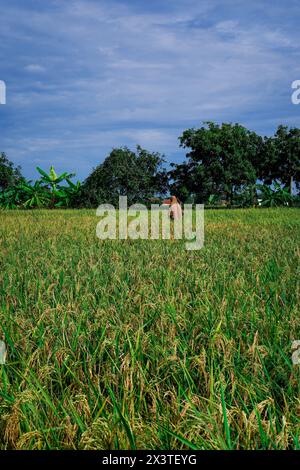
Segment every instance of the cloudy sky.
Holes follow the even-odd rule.
[[[147,149],[164,153],[168,161],[182,161],[186,152],[178,147],[178,137],[185,128],[200,126],[203,120],[238,122],[262,134],[272,134],[279,123],[300,127],[300,107],[291,103],[291,82],[300,78],[300,14],[299,1],[233,0],[96,0],[0,0],[0,79],[7,83],[7,104],[0,107],[0,151],[5,151],[10,159],[21,165],[26,176],[34,178],[37,164],[46,169],[52,164],[60,171],[66,170],[75,171],[80,179],[88,175],[91,169],[103,160],[112,147],[127,145],[132,149],[138,143]]]

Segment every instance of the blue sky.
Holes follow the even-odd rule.
[[[168,161],[182,161],[186,152],[178,147],[178,137],[185,128],[200,126],[203,120],[238,122],[262,134],[272,134],[279,123],[300,127],[300,105],[296,106],[291,103],[291,82],[300,78],[300,10],[298,1],[180,0],[123,1],[81,0],[0,0],[0,79],[7,83],[7,104],[0,107],[0,151],[5,151],[10,159],[21,165],[26,176],[33,179],[36,175],[35,167],[40,166],[47,169],[52,163],[58,171],[75,171],[80,179],[86,177],[94,166],[101,162],[113,147],[126,145],[133,149],[138,143],[149,150],[164,153]]]

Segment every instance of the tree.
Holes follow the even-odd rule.
[[[274,136],[270,137],[265,136],[262,140],[255,157],[253,161],[255,168],[256,168],[257,178],[265,183],[265,184],[270,185],[272,184],[274,177],[274,171],[277,167],[277,161],[275,140]]]
[[[192,161],[188,161],[181,164],[171,164],[172,169],[169,173],[171,193],[177,197],[183,202],[203,202],[203,200],[207,200],[211,192],[210,186],[210,181],[204,176],[203,166],[199,165]]]
[[[266,143],[265,155],[268,157],[264,159],[265,163],[264,182],[271,184],[273,180],[278,180],[283,184],[285,188],[288,188],[291,195],[293,194],[293,190],[294,182],[298,188],[300,185],[300,129],[296,128],[290,128],[280,125],[277,130],[274,137],[268,139]]]
[[[191,149],[187,155],[189,167],[187,184],[194,192],[207,198],[211,194],[216,194],[223,195],[229,203],[233,202],[234,193],[242,187],[249,185],[253,186],[257,178],[257,172],[255,166],[257,156],[262,146],[262,138],[255,133],[250,131],[238,124],[228,124],[224,123],[220,126],[212,122],[206,122],[204,126],[199,129],[189,129],[185,131],[179,139],[182,147]]]
[[[128,204],[139,202],[145,202],[155,195],[166,192],[168,185],[168,179],[166,171],[163,167],[164,159],[159,153],[151,153],[137,145],[137,150],[135,153],[126,147],[113,149],[103,163],[97,166],[85,181],[83,185],[83,205],[95,206],[102,203],[110,203],[117,205],[120,196],[128,196]]]
[[[0,191],[3,191],[16,185],[19,180],[20,180],[22,176],[21,173],[21,169],[19,166],[15,167],[13,163],[9,161],[5,153],[3,152],[1,153],[0,154]]]
[[[171,163],[172,170],[168,172],[171,182],[170,187],[171,193],[177,197],[177,198],[183,202],[186,202],[191,196],[193,192],[192,183],[192,178],[190,166],[187,162],[181,164],[177,164]]]

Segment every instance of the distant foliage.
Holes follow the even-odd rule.
[[[284,205],[288,206],[293,205],[299,201],[299,197],[290,194],[289,189],[282,187],[279,183],[275,182],[274,185],[274,189],[273,189],[266,185],[257,185],[260,192],[259,196],[260,196],[262,200],[261,205],[267,207],[276,207]]]
[[[180,138],[180,146],[189,149],[187,156],[188,161],[182,164],[174,165],[174,169],[169,173],[174,182],[172,186],[175,192],[181,192],[181,186],[188,193],[193,192],[199,202],[207,201],[211,195],[218,195],[220,199],[225,199],[228,204],[233,204],[234,195],[246,185],[253,185],[257,178],[255,167],[255,160],[262,146],[262,138],[238,124],[224,124],[220,125],[209,122],[199,129],[187,129]]]
[[[113,149],[104,162],[95,168],[91,174],[85,181],[83,185],[82,200],[82,205],[92,206],[96,206],[102,203],[108,203],[117,204],[120,196],[127,196],[129,204],[140,202],[145,202],[159,194],[165,194],[168,188],[168,176],[166,171],[163,167],[164,159],[159,153],[151,153],[137,145],[136,153],[126,147]]]
[[[5,153],[3,152],[1,153],[0,154],[0,191],[3,191],[14,186],[15,186],[22,176],[21,173],[21,168],[19,167],[15,167],[13,163],[9,161]]]
[[[138,145],[135,152],[126,147],[114,148],[101,164],[95,168],[82,184],[72,182],[73,174],[65,172],[58,176],[52,166],[49,173],[37,167],[40,177],[36,182],[27,181],[21,174],[20,168],[15,166],[9,161],[4,153],[0,154],[0,208],[40,208],[95,207],[103,203],[118,204],[120,196],[127,196],[128,204],[141,203],[150,205],[153,200],[161,201],[163,196],[167,193],[177,196],[180,201],[188,203],[204,203],[211,207],[291,206],[299,206],[300,178],[300,129],[280,125],[272,137],[263,137],[239,124],[205,122],[202,127],[185,130],[179,138],[181,148],[187,149],[186,161],[179,164],[171,163],[171,169],[166,170],[164,156],[156,152],[149,152]]]
[[[57,175],[52,165],[48,174],[38,166],[37,169],[41,176],[34,184],[22,177],[17,180],[14,186],[8,187],[0,193],[0,207],[7,209],[11,209],[22,208],[26,209],[41,208],[64,208],[76,206],[81,187],[80,182],[74,184],[71,180],[74,174],[65,173]]]
[[[294,128],[289,129],[285,126],[279,126],[273,137],[262,137],[238,124],[225,124],[219,125],[212,122],[207,122],[199,129],[187,129],[180,138],[180,145],[188,150],[187,159],[184,163],[172,165],[172,169],[169,173],[172,192],[179,196],[184,202],[192,193],[196,201],[210,204],[213,196],[217,196],[217,201],[225,202],[229,206],[235,205],[250,206],[257,205],[258,196],[256,183],[259,179],[269,188],[270,194],[274,192],[273,202],[276,198],[276,204],[293,204],[296,200],[293,196],[295,190],[300,190],[300,129]],[[279,197],[279,191],[275,186],[277,182],[285,193],[289,192],[291,196],[287,202],[285,197]]]

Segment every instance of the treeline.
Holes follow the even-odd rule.
[[[238,124],[216,124],[212,122],[205,122],[201,128],[185,130],[179,138],[180,146],[187,150],[185,162],[179,164],[171,163],[171,169],[167,170],[164,156],[156,152],[150,152],[138,146],[135,152],[125,147],[113,149],[103,162],[96,167],[82,184],[72,182],[74,174],[64,173],[58,176],[52,166],[49,173],[37,167],[40,178],[33,183],[22,176],[20,168],[13,165],[2,152],[0,159],[0,206],[5,208],[66,207],[95,207],[102,203],[118,204],[119,195],[127,195],[129,204],[139,202],[148,203],[157,202],[166,194],[174,194],[183,202],[205,203],[213,206],[224,205],[229,207],[263,205],[299,205],[300,174],[300,129],[280,125],[272,137],[263,137]]]

